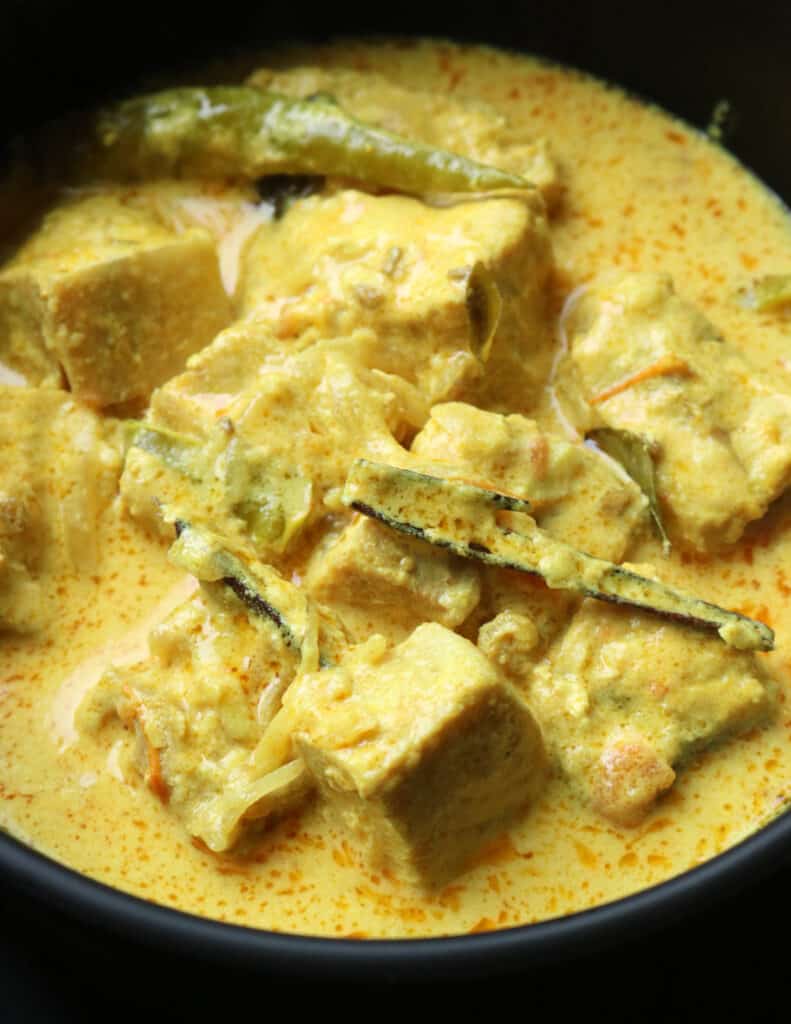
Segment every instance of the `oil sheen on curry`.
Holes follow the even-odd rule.
[[[227,85],[151,92],[92,116],[46,189],[44,210],[8,243],[0,275],[0,823],[13,835],[79,871],[147,899],[209,917],[278,931],[359,938],[433,936],[497,929],[571,913],[650,886],[713,857],[777,814],[791,797],[791,742],[786,699],[791,677],[791,228],[782,205],[710,139],[586,75],[492,50],[432,42],[352,43],[269,54]]]

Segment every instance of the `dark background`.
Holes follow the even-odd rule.
[[[785,867],[714,908],[691,905],[687,914],[654,934],[614,943],[608,950],[581,949],[559,963],[470,977],[466,974],[414,984],[395,970],[390,978],[372,981],[363,971],[355,982],[332,983],[306,973],[303,977],[268,966],[259,973],[214,967],[193,950],[152,951],[127,939],[96,940],[89,929],[67,925],[56,915],[11,898],[3,908],[0,929],[0,1020],[5,1024],[36,1022],[133,1021],[148,1024],[163,1021],[265,1021],[281,1015],[335,1024],[347,1020],[390,1021],[389,1012],[405,1019],[449,1021],[462,1011],[461,1020],[569,1021],[575,1018],[620,1022],[789,1021],[788,917],[791,910],[791,868]]]
[[[480,41],[541,53],[616,81],[704,128],[717,101],[729,98],[735,111],[727,144],[787,201],[791,195],[791,3],[716,4],[688,3],[482,3],[368,5],[295,3],[277,6],[228,0],[209,9],[184,2],[77,3],[4,0],[0,25],[0,142],[72,108],[108,99],[163,68],[178,68],[277,38],[323,39],[336,34],[429,34]],[[361,975],[352,985],[267,973],[266,977],[212,965],[198,950],[149,950],[145,944],[73,923],[59,910],[18,893],[11,876],[0,882],[0,1022],[82,1021],[97,1011],[112,1019],[183,1020],[263,1018],[274,1013],[362,1014],[377,1019],[389,1010],[446,1016],[462,1004],[471,1012],[500,1013],[507,997],[509,1014],[565,1020],[573,1013],[595,1019],[661,1021],[712,1020],[789,1020],[789,912],[791,908],[791,854],[779,853],[769,876],[754,879],[749,868],[715,906],[702,896],[647,935],[611,936],[606,950],[578,947],[562,961],[530,968],[510,964],[508,974],[424,981],[418,988],[395,974],[388,980]]]
[[[788,145],[791,135],[790,71],[791,55],[791,4],[784,0],[727,3],[705,0],[658,0],[654,3],[558,0],[527,0],[498,3],[399,0],[395,3],[266,3],[262,0],[224,0],[209,7],[185,0],[87,0],[3,0],[0,27],[0,139],[34,120],[113,95],[153,71],[182,67],[279,38],[324,40],[337,34],[427,34],[487,43],[538,53],[585,69],[623,85],[704,127],[717,100],[731,98],[739,118],[733,142],[739,154],[776,188],[791,193]]]

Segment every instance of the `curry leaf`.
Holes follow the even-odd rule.
[[[662,541],[663,549],[666,555],[671,545],[664,526],[657,494],[654,458],[653,453],[654,446],[645,438],[632,432],[610,428],[601,428],[590,431],[586,436],[599,448],[618,463],[640,488],[648,501],[650,513]]]
[[[466,280],[465,302],[475,354],[484,364],[487,360],[500,319],[503,305],[500,291],[491,273],[481,261],[477,261],[472,268]]]

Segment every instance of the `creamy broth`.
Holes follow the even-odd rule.
[[[791,501],[786,494],[721,554],[699,554],[674,548],[666,558],[649,529],[628,549],[629,562],[656,564],[666,581],[768,623],[776,632],[775,651],[757,656],[779,688],[778,708],[771,721],[697,754],[642,822],[629,828],[607,821],[577,797],[564,780],[553,776],[524,818],[479,851],[470,867],[439,889],[428,892],[367,864],[353,842],[326,819],[319,802],[275,824],[242,853],[214,853],[193,839],[166,806],[124,768],[130,734],[115,720],[93,734],[75,729],[74,711],[108,665],[131,664],[145,655],[148,630],[197,585],[167,559],[167,543],[131,519],[117,495],[103,510],[96,530],[100,560],[92,573],[56,572],[42,596],[54,608],[50,623],[37,636],[4,634],[0,643],[0,822],[11,834],[91,877],[156,902],[225,921],[288,932],[365,938],[434,936],[492,930],[563,915],[627,895],[689,869],[741,840],[791,798],[791,744],[784,696],[790,683]],[[487,104],[550,143],[563,186],[548,223],[556,267],[551,282],[552,322],[556,326],[569,296],[606,270],[658,271],[672,275],[679,293],[705,313],[727,339],[774,379],[777,389],[791,394],[791,317],[781,311],[761,313],[736,301],[737,294],[760,275],[787,273],[791,264],[791,224],[781,204],[725,152],[664,113],[576,72],[495,51],[440,43],[352,44],[266,55],[260,63],[269,67],[312,66],[373,71],[405,86]],[[567,414],[553,388],[542,389],[530,413],[550,435],[567,436]],[[241,251],[257,225],[246,205],[247,228],[236,219],[215,229],[231,253]]]

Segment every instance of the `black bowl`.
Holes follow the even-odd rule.
[[[710,1005],[717,991],[736,992],[783,962],[767,937],[772,915],[784,912],[791,881],[791,816],[785,815],[730,851],[667,883],[602,907],[540,924],[480,935],[446,939],[359,942],[280,935],[212,922],[152,905],[89,880],[0,835],[0,862],[8,903],[0,948],[5,951],[6,991],[38,1007],[47,983],[72,996],[73,970],[89,961],[93,988],[78,998],[96,1001],[118,986],[127,1001],[149,1004],[148,988],[157,979],[173,991],[174,978],[190,985],[193,1011],[205,999],[209,982],[304,979],[389,986],[402,981],[455,982],[509,976],[513,991],[540,976],[556,1002],[570,996],[603,1007],[614,990],[631,998],[664,982],[666,1003],[684,1017],[678,985],[708,965],[709,975],[700,1006]],[[653,8],[634,4],[507,3],[490,10],[472,2],[421,8],[409,2],[386,10],[339,4],[262,12],[262,5],[229,0],[210,15],[182,2],[144,0],[128,6],[6,0],[0,47],[0,94],[5,98],[0,143],[72,108],[96,103],[128,90],[152,74],[284,39],[323,39],[329,35],[424,34],[489,43],[540,54],[591,71],[661,105],[699,127],[705,127],[718,100],[729,99],[733,112],[726,144],[783,198],[791,199],[791,105],[783,101],[791,89],[791,5],[765,3],[737,9],[719,5],[666,2]],[[573,963],[576,977],[597,985],[584,995],[565,979]],[[144,964],[142,989],[129,988],[129,964]],[[659,1019],[647,998],[641,1001],[640,1016]],[[608,1010],[618,1018],[617,998]]]

